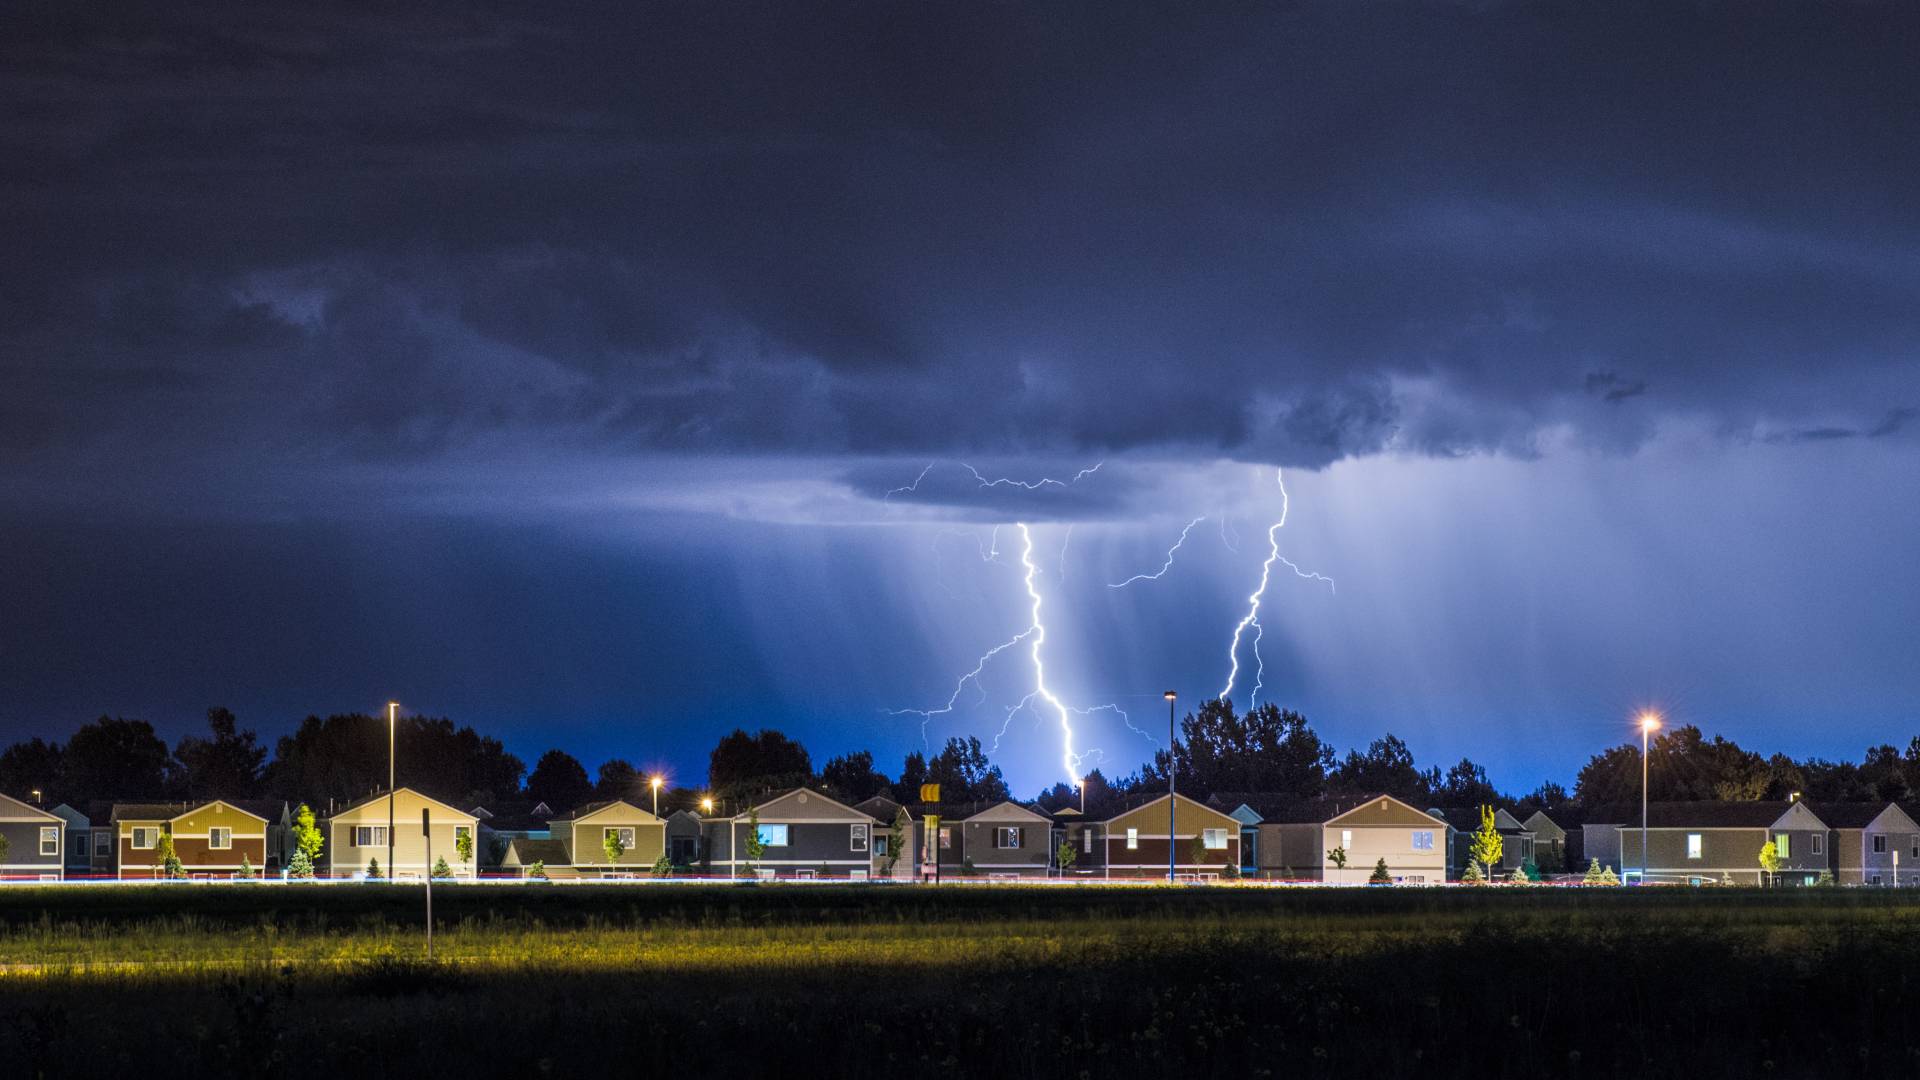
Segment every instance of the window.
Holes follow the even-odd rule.
[[[632,852],[635,846],[636,836],[634,827],[608,827],[603,829],[603,854],[605,845],[605,836],[617,835],[623,852]]]
[[[1227,846],[1227,831],[1222,828],[1210,828],[1202,830],[1203,847],[1208,850],[1225,850]]]
[[[1877,874],[1871,876],[1870,880],[1870,884],[1874,886],[1879,886],[1883,884],[1881,876]]]
[[[1810,838],[1810,853],[1813,855],[1820,855],[1824,854],[1824,834],[1818,833],[1813,833]]]
[[[1128,828],[1126,831],[1126,848],[1129,850],[1137,850],[1139,847],[1139,837],[1137,828]]]
[[[885,835],[876,835],[873,839],[873,854],[883,858],[887,856],[888,852],[888,837]]]
[[[1686,843],[1686,855],[1688,859],[1699,859],[1703,857],[1703,841],[1702,834],[1696,833],[1688,833]]]
[[[153,827],[134,827],[131,831],[131,846],[137,850],[148,850],[155,847],[157,840],[158,829]]]
[[[1920,861],[1920,835],[1910,836],[1911,846],[1910,857]]]
[[[758,836],[761,844],[767,847],[784,847],[789,845],[789,826],[785,824],[761,824],[758,828]]]
[[[59,843],[59,827],[42,827],[39,832],[41,855],[58,855]]]
[[[1017,827],[997,827],[995,831],[995,847],[999,849],[1016,849],[1022,846],[1022,829]]]
[[[1413,850],[1420,851],[1431,851],[1434,847],[1434,832],[1430,830],[1416,830],[1411,833],[1411,845]]]
[[[1782,833],[1775,837],[1775,844],[1776,854],[1783,859],[1790,858],[1791,846],[1789,834]]]
[[[94,830],[94,851],[97,856],[106,857],[110,855],[112,850],[112,836],[104,830]]]
[[[1093,831],[1092,826],[1083,826],[1081,832],[1081,848],[1083,853],[1090,853],[1092,849],[1092,839]]]
[[[385,847],[388,840],[388,831],[386,826],[363,826],[354,826],[353,835],[353,846],[360,847]]]
[[[211,827],[209,831],[209,848],[219,850],[230,849],[232,845],[232,829],[227,827]]]
[[[868,825],[861,823],[850,825],[850,851],[859,852],[867,851],[869,842]]]
[[[1872,852],[1876,854],[1882,854],[1887,852],[1887,837],[1884,835],[1874,835],[1872,838]]]
[[[461,837],[470,834],[471,828],[467,826],[456,826],[454,829],[454,837],[457,844]]]
[[[943,850],[949,850],[953,847],[952,840],[952,828],[949,826],[942,826],[939,831],[939,847]]]
[[[1353,835],[1351,830],[1342,830],[1340,847],[1345,850],[1351,852],[1353,843]]]

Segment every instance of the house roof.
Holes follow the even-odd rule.
[[[1831,802],[1807,803],[1809,810],[1831,829],[1856,829],[1865,827],[1895,804],[1887,801],[1867,802]]]
[[[1245,806],[1259,816],[1261,824],[1320,824],[1385,797],[1379,793],[1363,796],[1346,796],[1305,800],[1278,793],[1229,792],[1214,794],[1207,802],[1215,808],[1230,813],[1241,806]]]
[[[109,813],[109,821],[171,820],[187,813],[215,803],[222,803],[271,822],[280,816],[285,803],[277,800],[237,799],[208,799],[196,801],[153,803],[113,803]]]
[[[890,823],[896,819],[903,808],[901,804],[885,796],[876,795],[853,805],[853,809],[869,815],[885,823]]]
[[[1780,819],[1794,804],[1786,801],[1715,801],[1702,800],[1653,802],[1646,805],[1647,826],[1654,828],[1768,828]],[[1636,804],[1623,804],[1597,808],[1588,817],[1588,823],[1627,826],[1637,826],[1641,820],[1641,807]],[[1816,811],[1815,816],[1825,818]]]
[[[535,800],[493,801],[486,805],[473,807],[469,812],[488,828],[495,831],[538,831],[544,829],[548,821],[554,818],[554,811],[546,802]]]
[[[1471,832],[1480,829],[1481,818],[1479,806],[1463,807],[1429,808],[1426,812],[1459,831]],[[1496,819],[1503,814],[1520,826],[1518,819],[1502,807],[1494,806]],[[1526,831],[1523,826],[1511,828],[1496,826],[1500,832],[1507,833]]]
[[[10,796],[0,795],[0,803],[9,804],[17,809],[18,813],[29,816],[32,820],[49,820],[65,822],[65,819],[56,814],[25,800],[14,798]]]
[[[383,788],[331,811],[328,817],[338,817],[373,803],[387,799],[389,793]],[[469,816],[475,816],[459,808],[457,804],[411,786],[402,785],[396,789],[396,793],[409,793],[428,800],[455,812]]]
[[[503,864],[525,866],[540,862],[557,866],[570,864],[570,857],[565,843],[558,840],[515,837],[509,841],[507,851],[503,857]]]
[[[771,794],[757,803],[752,804],[740,813],[733,815],[732,820],[738,822],[747,821],[753,812],[796,794],[804,793],[809,797],[821,799],[834,805],[863,816],[873,816],[815,788],[800,785]]]

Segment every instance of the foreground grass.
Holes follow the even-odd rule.
[[[1920,908],[1893,891],[1040,889],[736,888],[476,888],[448,889],[436,899],[435,964],[426,964],[417,891],[398,888],[17,890],[0,892],[0,1046],[7,1076],[198,1075],[329,1076],[369,1067],[391,1076],[597,1075],[896,1075],[905,1070],[963,1076],[1727,1076],[1919,1073]]]

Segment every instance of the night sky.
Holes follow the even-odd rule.
[[[271,739],[308,714],[378,709],[389,699],[496,733],[527,760],[558,744],[593,766],[615,754],[698,783],[712,742],[733,725],[782,727],[824,758],[867,746],[891,773],[905,750],[977,733],[1023,794],[1064,777],[1056,716],[1016,705],[1035,686],[1029,635],[936,713],[982,655],[1030,625],[1019,528],[1029,523],[1048,686],[1075,715],[1085,766],[1127,773],[1165,738],[1164,690],[1217,695],[1287,491],[1278,551],[1311,579],[1278,562],[1258,616],[1265,699],[1300,709],[1342,750],[1392,730],[1428,765],[1472,756],[1502,788],[1566,780],[1648,705],[1760,750],[1842,757],[1919,734],[1920,581],[1920,14],[1900,4],[1282,5],[1243,18],[1121,5],[403,5],[399,8],[9,4],[0,23],[0,738],[60,737],[101,712],[149,719],[172,740],[221,703]],[[1252,689],[1249,627],[1236,701]]]

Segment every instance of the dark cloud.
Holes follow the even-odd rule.
[[[1920,111],[1920,86],[1902,42],[1920,22],[1898,9],[1653,5],[1628,14],[1522,5],[1297,6],[1224,15],[964,9],[661,6],[621,13],[417,6],[402,13],[23,4],[0,49],[0,225],[11,239],[0,259],[0,377],[6,380],[0,465],[37,478],[101,445],[136,443],[157,463],[189,468],[212,444],[280,463],[639,452],[1232,457],[1311,467],[1380,452],[1537,455],[1553,431],[1614,452],[1630,452],[1674,418],[1737,434],[1878,432],[1889,401],[1920,400],[1915,372],[1919,149],[1890,118]]]

